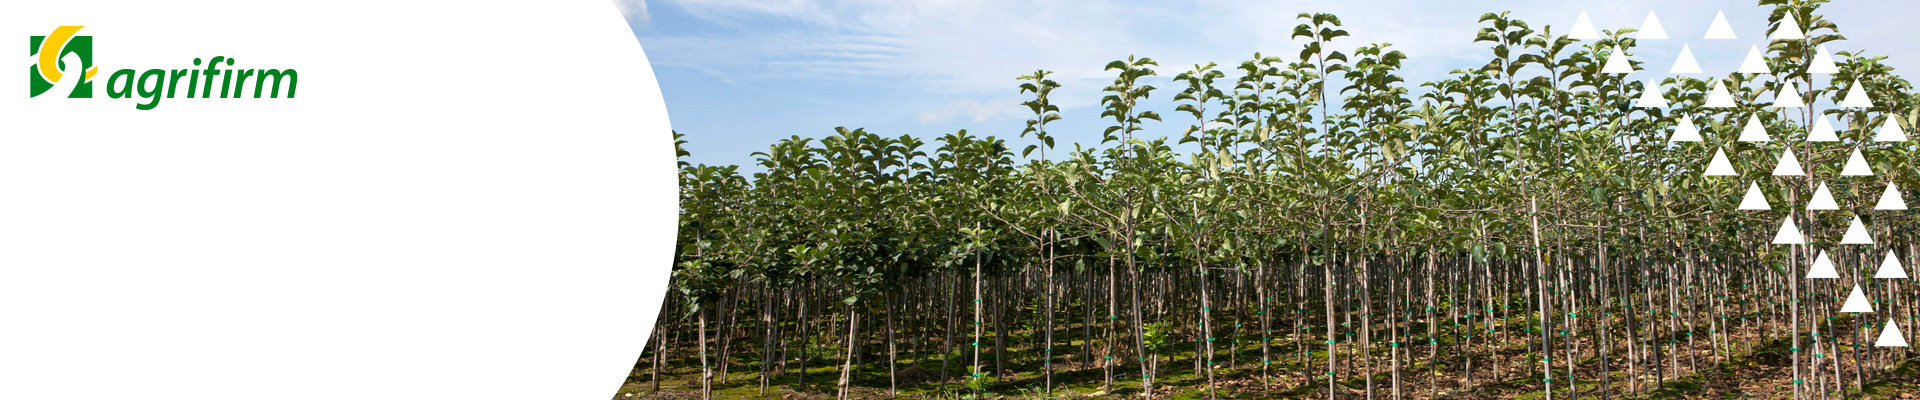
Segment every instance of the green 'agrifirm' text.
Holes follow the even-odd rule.
[[[221,69],[233,66],[237,60],[222,56],[215,56],[203,63],[203,59],[195,58],[192,62],[196,68],[180,69],[150,69],[138,73],[133,69],[121,69],[113,73],[107,83],[107,93],[110,98],[118,99],[136,96],[146,102],[135,105],[138,110],[150,110],[156,107],[162,98],[177,98],[183,91],[185,98],[244,98],[248,88],[252,89],[251,98],[279,98],[284,82],[286,99],[295,97],[299,74],[293,69]]]

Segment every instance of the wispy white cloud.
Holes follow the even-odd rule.
[[[1026,110],[1019,107],[1021,100],[1014,98],[995,98],[984,102],[968,99],[951,101],[933,110],[920,112],[917,119],[923,123],[945,122],[958,117],[969,117],[974,122],[983,122],[1011,117],[1017,111]]]
[[[628,20],[630,25],[635,25],[644,26],[650,23],[651,17],[645,0],[614,0],[614,2],[624,17]]]
[[[814,80],[897,79],[899,75],[916,73],[895,64],[905,50],[898,40],[882,36],[797,32],[767,32],[763,34],[740,36],[699,35],[673,35],[643,36],[642,40],[651,61],[656,65],[694,68],[704,71],[723,74],[740,79],[805,79]]]
[[[668,0],[684,9],[691,15],[711,22],[728,25],[737,25],[741,17],[763,17],[768,16],[798,20],[821,25],[829,25],[834,23],[834,16],[825,10],[825,5],[813,0]]]

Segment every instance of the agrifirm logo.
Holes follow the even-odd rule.
[[[30,55],[35,62],[30,68],[29,97],[38,97],[60,86],[70,86],[65,92],[68,98],[92,98],[92,79],[98,71],[98,67],[93,65],[92,46],[92,37],[74,35],[82,26],[60,26],[47,36],[30,36]],[[69,74],[69,70],[80,74]]]
[[[295,98],[299,74],[293,69],[234,69],[237,59],[225,56],[215,56],[207,59],[193,58],[190,67],[174,69],[155,68],[142,71],[130,68],[117,70],[110,75],[105,85],[107,97],[114,99],[134,99],[141,101],[134,106],[139,110],[153,110],[162,100],[182,97],[207,99],[278,98]],[[92,98],[94,94],[93,83],[98,67],[94,65],[92,37],[75,35],[83,26],[59,26],[50,35],[29,37],[34,64],[30,68],[29,97],[39,97],[47,93],[67,93],[67,98]]]

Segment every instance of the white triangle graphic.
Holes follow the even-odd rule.
[[[1837,203],[1832,196],[1830,191],[1823,181],[1817,188],[1815,192],[1812,196],[1807,206],[1807,210],[1839,210]]]
[[[1818,47],[1817,54],[1809,68],[1809,73],[1830,74],[1838,72],[1838,69],[1832,55],[1824,44]]]
[[[1750,46],[1750,52],[1737,70],[1738,73],[1746,73],[1765,74],[1771,72],[1766,65],[1764,55],[1758,50],[1757,46]]]
[[[1804,172],[1791,147],[1785,148],[1775,168],[1772,173],[1775,176],[1803,176]]]
[[[1855,148],[1843,168],[1841,176],[1872,176],[1874,173],[1858,148]]]
[[[1860,287],[1856,284],[1842,307],[1841,312],[1848,313],[1868,313],[1873,312],[1872,305],[1866,298]]]
[[[1870,97],[1864,90],[1861,82],[1855,81],[1844,97],[1841,103],[1841,107],[1856,108],[1863,108],[1872,107],[1872,101]]]
[[[1606,73],[1614,73],[1621,74],[1630,73],[1634,71],[1627,57],[1619,47],[1615,47],[1605,63],[1601,72]]]
[[[1702,140],[1700,135],[1689,116],[1682,115],[1676,125],[1674,132],[1670,137],[1669,142],[1697,142]]]
[[[1641,40],[1654,39],[1668,39],[1666,32],[1654,13],[1650,11],[1649,14],[1643,23],[1636,38]]]
[[[1875,137],[1875,141],[1883,142],[1906,141],[1907,137],[1900,126],[1897,115],[1888,115],[1885,122]]]
[[[1590,40],[1601,39],[1600,35],[1589,18],[1587,13],[1583,10],[1574,24],[1569,36],[1574,39],[1585,40]]]
[[[1738,207],[1739,210],[1770,210],[1770,203],[1756,183],[1751,183],[1749,188]]]
[[[1806,39],[1792,13],[1788,13],[1783,15],[1782,19],[1772,38],[1774,40],[1793,39],[1791,40]]]
[[[1735,107],[1736,105],[1734,100],[1725,87],[1722,80],[1716,79],[1711,89],[1704,106],[1720,108],[1729,107]]]
[[[1904,338],[1903,333],[1897,328],[1897,324],[1894,319],[1889,318],[1875,343],[1875,347],[1907,347],[1908,344]]]
[[[1889,250],[1880,267],[1875,273],[1874,278],[1879,279],[1907,279],[1909,277],[1893,251]]]
[[[1837,133],[1834,128],[1828,117],[1824,115],[1816,116],[1817,120],[1814,127],[1810,132],[1807,138],[1808,141],[1819,142],[1834,142],[1839,140]]]
[[[1669,72],[1674,74],[1689,73],[1702,73],[1703,71],[1694,55],[1691,51],[1689,46],[1684,45]]]
[[[1895,183],[1889,183],[1875,207],[1876,210],[1906,210],[1907,206],[1900,191]]]
[[[1864,225],[1856,214],[1851,222],[1840,243],[1841,244],[1872,244],[1873,242]]]
[[[1786,87],[1777,92],[1773,106],[1777,108],[1792,108],[1805,107],[1805,104],[1797,90],[1797,85],[1788,80]]]
[[[1736,39],[1736,36],[1726,19],[1723,12],[1717,12],[1714,20],[1711,24],[1705,35],[1704,39]]]
[[[1742,132],[1738,138],[1739,141],[1746,142],[1765,142],[1770,141],[1770,137],[1764,125],[1760,120],[1757,113],[1751,115],[1749,120],[1743,128]]]
[[[1715,154],[1709,163],[1704,175],[1707,176],[1737,176],[1737,173],[1724,153],[1724,149],[1717,148]]]
[[[1835,267],[1826,253],[1822,250],[1816,258],[1806,278],[1811,279],[1836,279],[1840,277]]]
[[[1794,223],[1791,216],[1787,216],[1772,242],[1772,244],[1804,244],[1804,238]]]
[[[1636,107],[1649,108],[1667,107],[1668,103],[1664,99],[1660,91],[1658,79],[1648,79],[1645,84],[1642,96],[1636,101]]]

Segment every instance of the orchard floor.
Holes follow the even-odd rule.
[[[1657,383],[1648,371],[1640,371],[1642,386],[1636,394],[1626,384],[1626,362],[1618,353],[1610,360],[1611,382],[1607,397],[1618,399],[1792,399],[1789,344],[1782,337],[1755,343],[1751,351],[1717,363],[1704,346],[1694,356],[1699,370],[1688,370],[1684,353],[1679,360],[1681,375]],[[1100,391],[1104,370],[1067,363],[1058,365],[1052,397],[1043,394],[1039,368],[1031,363],[1009,363],[1002,379],[985,383],[977,395],[960,376],[966,364],[949,364],[951,380],[943,388],[938,382],[939,359],[912,365],[903,359],[900,365],[897,399],[939,399],[1142,398],[1137,364],[1115,367],[1115,392]],[[1488,354],[1501,354],[1503,376],[1499,382],[1489,382],[1484,364],[1476,364],[1476,385],[1466,388],[1457,365],[1441,365],[1442,375],[1430,376],[1425,362],[1403,365],[1399,399],[1547,399],[1537,367],[1527,376],[1524,343],[1498,348],[1474,348],[1476,363],[1484,363]],[[1239,368],[1215,368],[1217,399],[1326,399],[1328,386],[1323,379],[1310,386],[1302,385],[1306,378],[1295,358],[1275,359],[1272,386],[1263,388],[1257,347],[1250,356],[1243,351]],[[805,391],[797,391],[797,373],[776,374],[764,396],[760,391],[757,362],[736,357],[727,380],[714,382],[714,399],[831,399],[836,396],[839,360],[812,360]],[[699,366],[696,359],[676,360],[660,373],[659,390],[652,390],[648,363],[638,366],[613,399],[700,399]],[[1920,359],[1908,359],[1883,372],[1862,371],[1873,376],[1861,391],[1853,387],[1851,364],[1842,365],[1848,377],[1845,397],[1808,393],[1807,399],[1920,399]],[[1156,383],[1154,399],[1208,399],[1205,374],[1195,376],[1191,360],[1161,361],[1163,377]],[[852,388],[854,399],[885,399],[889,380],[884,363],[863,367]],[[1583,360],[1578,375],[1579,398],[1602,398],[1599,359]],[[1334,390],[1336,399],[1366,399],[1364,377],[1343,378]],[[1393,399],[1390,374],[1375,375],[1375,398]],[[1553,399],[1569,398],[1563,382],[1555,387]],[[1320,356],[1312,374],[1324,373],[1324,352]],[[1385,356],[1377,356],[1375,363],[1386,363]],[[1828,376],[1832,365],[1822,364]],[[1745,346],[1735,339],[1736,351]]]
[[[1773,399],[1790,397],[1785,388],[1789,380],[1784,365],[1742,365],[1724,364],[1717,368],[1666,382],[1665,387],[1636,395],[1627,395],[1624,384],[1616,382],[1610,397],[1622,399]],[[757,377],[750,374],[733,374],[729,382],[716,384],[714,399],[833,399],[835,395],[831,379],[838,377],[832,368],[814,368],[816,382],[805,392],[796,392],[791,378],[778,379],[765,395],[759,393]],[[1545,394],[1537,384],[1522,383],[1536,379],[1515,379],[1463,391],[1457,382],[1444,383],[1439,396],[1432,395],[1423,382],[1403,382],[1403,399],[1545,399]],[[661,377],[660,391],[651,391],[649,381],[637,380],[624,384],[614,399],[700,399],[697,372],[686,373]],[[1326,398],[1325,387],[1276,387],[1268,391],[1259,390],[1255,379],[1220,379],[1216,396],[1225,399],[1309,399]],[[1865,393],[1852,393],[1848,398],[1877,399],[1920,399],[1920,369],[1906,363],[1866,387]],[[1120,381],[1118,394],[1102,393],[1097,386],[1066,384],[1056,388],[1053,398],[1139,398],[1139,380]],[[1156,399],[1206,399],[1205,380],[1179,376],[1156,387]],[[971,391],[956,391],[959,385],[954,384],[945,392],[916,385],[901,389],[896,398],[909,399],[970,398],[974,398]],[[1034,387],[1023,388],[1000,385],[991,387],[979,398],[1024,399],[1048,398]],[[854,386],[854,398],[887,399],[884,387]],[[1336,398],[1365,398],[1356,382],[1344,382]],[[1580,398],[1600,398],[1597,384],[1582,382]],[[1376,392],[1377,398],[1393,398],[1384,387]],[[1568,398],[1565,390],[1557,390],[1554,398]]]

